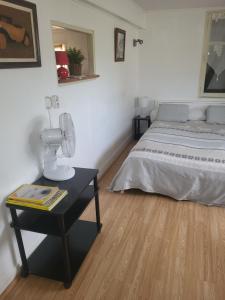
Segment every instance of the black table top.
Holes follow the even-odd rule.
[[[27,207],[7,204],[7,206],[12,207],[23,210],[30,210],[35,211],[39,213],[44,213],[56,215],[61,215],[65,214],[79,197],[85,189],[97,175],[98,171],[97,169],[75,168],[75,176],[71,179],[64,181],[53,181],[42,177],[35,181],[33,184],[50,186],[54,187],[55,186],[59,187],[59,189],[63,189],[68,191],[68,195],[64,196],[66,197],[50,211],[44,211],[31,208]]]
[[[145,116],[142,116],[138,115],[134,117],[134,120],[150,120],[150,116],[149,115]]]

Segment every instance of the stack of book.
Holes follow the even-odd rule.
[[[61,190],[57,187],[42,186],[38,185],[29,184],[25,184],[21,186],[20,186],[17,190],[9,195],[7,200],[6,201],[7,204],[17,205],[22,206],[29,207],[37,209],[49,211],[53,209],[68,193],[66,190]]]

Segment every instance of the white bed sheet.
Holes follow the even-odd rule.
[[[156,121],[140,140],[132,150],[114,178],[109,189],[112,191],[118,191],[130,189],[139,189],[151,193],[157,193],[169,196],[178,200],[191,200],[200,202],[207,205],[225,206],[225,125],[212,125],[205,122],[197,121],[191,121],[186,123],[170,122],[162,122]]]

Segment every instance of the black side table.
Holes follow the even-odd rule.
[[[134,137],[136,140],[140,139],[140,138],[144,133],[145,132],[141,131],[141,122],[145,122],[146,123],[147,121],[147,127],[149,128],[151,125],[151,120],[150,116],[142,117],[138,115],[139,116],[135,116],[133,120],[134,133]]]
[[[59,204],[50,211],[43,211],[26,207],[7,204],[10,210],[12,218],[11,226],[14,228],[22,263],[21,274],[24,278],[30,274],[37,275],[64,282],[65,288],[69,288],[75,275],[78,271],[90,248],[101,229],[98,189],[97,176],[98,170],[92,169],[76,168],[76,172],[75,177],[69,180],[61,182],[52,181],[42,177],[33,184],[52,186],[57,186],[61,189],[66,189],[68,194]],[[46,234],[47,236],[42,242],[27,259],[21,233],[21,229],[38,233]],[[95,198],[96,218],[96,222],[82,221],[78,219],[93,198]],[[23,211],[21,215],[17,215],[17,210]],[[93,185],[89,184],[93,181]]]

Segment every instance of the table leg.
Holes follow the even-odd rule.
[[[61,216],[59,217],[58,218],[58,222],[61,234],[62,244],[63,257],[64,265],[64,287],[69,289],[72,283],[71,274],[71,264],[69,252],[69,244],[68,237],[65,233],[65,227],[64,218],[65,217]]]
[[[102,225],[100,219],[100,214],[99,201],[98,186],[97,175],[94,179],[94,185],[95,197],[95,201],[96,215],[96,219],[98,232],[102,231],[101,230]]]
[[[10,211],[13,223],[12,224],[12,225],[14,229],[17,241],[18,246],[21,259],[22,263],[21,276],[23,277],[27,277],[29,273],[29,269],[27,260],[25,251],[23,242],[21,233],[18,222],[18,217],[16,211],[16,209],[12,208],[10,208]]]
[[[141,125],[140,123],[141,121],[139,118],[137,121],[137,139],[139,139],[141,135],[141,127],[140,129]]]
[[[134,139],[137,139],[137,122],[135,118],[134,118],[133,122],[134,132]]]

